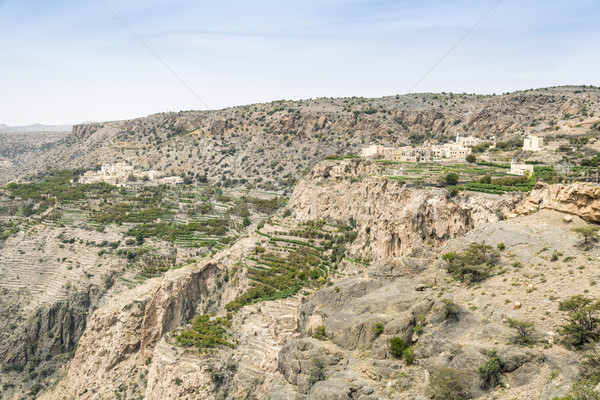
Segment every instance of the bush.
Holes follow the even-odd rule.
[[[476,163],[477,159],[475,155],[474,154],[470,154],[466,156],[466,161],[470,163]]]
[[[443,178],[443,183],[450,186],[452,185],[456,185],[457,184],[459,179],[459,175],[455,172],[448,172]]]
[[[497,246],[498,250],[502,251],[505,250],[506,247],[504,243],[498,243]]]
[[[484,280],[489,277],[491,269],[496,264],[499,259],[499,253],[492,246],[481,244],[471,243],[466,252],[460,255],[455,252],[446,253],[441,258],[447,262],[447,271],[456,278],[462,281],[472,282],[476,282]]]
[[[594,242],[598,240],[599,236],[598,237],[598,232],[600,228],[597,227],[592,225],[588,225],[583,227],[578,228],[574,228],[573,231],[582,235],[584,239],[584,243],[583,244],[587,246],[590,242]]]
[[[315,330],[313,337],[316,339],[321,340],[325,340],[326,338],[325,329],[326,329],[324,325],[320,325],[316,327]]]
[[[478,372],[481,382],[481,386],[485,389],[489,389],[494,388],[500,384],[501,380],[502,370],[504,365],[502,361],[498,356],[496,351],[494,350],[490,352],[489,357],[487,362],[479,367]]]
[[[414,348],[411,346],[409,346],[409,347],[405,349],[403,355],[403,359],[406,365],[412,365],[414,362],[415,356],[414,352]]]
[[[458,306],[452,300],[448,299],[443,299],[442,301],[443,303],[441,311],[442,312],[442,316],[444,320],[457,320],[460,312]]]
[[[406,349],[406,345],[403,339],[402,339],[398,337],[394,337],[389,339],[390,347],[390,354],[395,358],[402,358],[404,353]]]
[[[377,337],[382,334],[384,330],[384,326],[383,323],[379,322],[373,326],[373,332],[375,336],[376,337]]]
[[[600,338],[600,331],[599,327],[600,319],[600,300],[596,300],[588,298],[582,295],[575,295],[559,303],[559,310],[568,313],[567,324],[561,326],[559,332],[563,337],[563,341],[566,345],[578,348],[582,347],[587,344],[597,342]]]
[[[429,396],[436,400],[467,400],[471,398],[469,391],[469,383],[467,374],[452,368],[441,368],[440,370],[434,373],[431,377],[427,392]]]
[[[516,335],[513,339],[513,342],[522,345],[530,345],[536,342],[534,337],[535,331],[533,322],[514,319],[508,319],[508,326],[516,331]]]

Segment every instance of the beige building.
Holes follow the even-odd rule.
[[[470,148],[475,146],[481,143],[483,141],[480,139],[472,136],[462,137],[461,138],[459,134],[457,134],[456,139],[456,144],[460,147],[466,147]]]
[[[534,172],[534,166],[529,164],[518,162],[511,161],[511,163],[510,174],[522,176],[527,175],[531,176]]]
[[[538,151],[542,150],[544,145],[544,141],[543,138],[533,135],[529,135],[524,141],[523,146],[523,150],[530,151]]]

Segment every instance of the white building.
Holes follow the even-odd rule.
[[[533,135],[529,135],[524,141],[523,146],[523,150],[530,151],[539,151],[543,149],[544,144],[543,142],[543,138]]]
[[[534,166],[532,165],[519,162],[515,162],[513,161],[515,160],[511,161],[511,166],[509,174],[522,176],[527,175],[531,176],[534,172]]]

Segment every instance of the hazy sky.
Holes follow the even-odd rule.
[[[212,109],[280,99],[350,96],[373,97],[407,92],[442,55],[489,10],[497,0],[416,1],[366,0],[239,1],[165,0],[104,0]],[[131,118],[157,112],[202,109],[203,105],[143,46],[99,0],[0,0],[0,123],[15,125],[35,123],[58,124]],[[600,0],[503,0],[459,46],[414,90],[488,93],[566,84],[600,84]]]

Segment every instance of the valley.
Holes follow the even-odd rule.
[[[283,101],[217,110],[158,114],[138,119],[75,126],[69,135],[54,134],[34,145],[21,137],[5,135],[0,170],[0,352],[2,399],[378,399],[593,399],[600,383],[597,352],[600,316],[598,224],[600,217],[599,159],[600,91],[593,87],[559,87],[489,96],[458,94],[414,94],[373,99],[356,98]],[[401,161],[408,150],[440,147],[462,136],[478,139],[462,157]],[[392,156],[360,156],[371,144],[395,149]],[[533,134],[544,138],[543,149],[524,150],[524,139]]]

